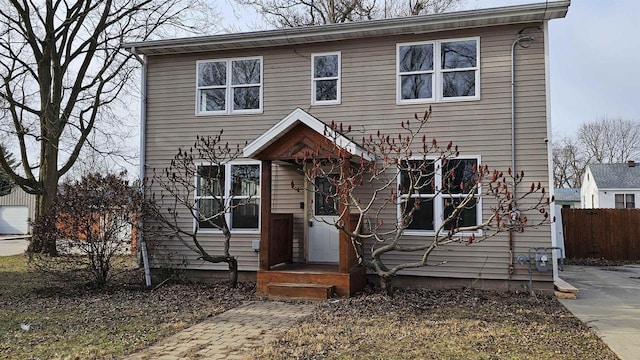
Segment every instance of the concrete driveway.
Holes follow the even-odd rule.
[[[22,235],[14,236],[0,235],[0,256],[5,256],[21,254],[25,252],[28,246],[30,236],[20,236]]]
[[[576,300],[560,300],[563,304],[578,318],[594,329],[597,333],[622,360],[640,360],[640,265],[627,265],[616,267],[582,266],[566,266],[564,271],[559,273],[561,278],[579,289]]]

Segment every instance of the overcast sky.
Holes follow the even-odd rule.
[[[573,0],[566,18],[552,20],[549,25],[550,53],[551,107],[552,126],[555,134],[564,135],[573,135],[580,125],[600,117],[620,117],[640,121],[640,69],[637,64],[640,56],[640,0]],[[233,0],[226,0],[227,5],[222,8],[223,16],[228,26],[237,30],[250,30],[260,26],[258,16],[245,8],[240,11],[234,11],[228,4]],[[466,0],[465,9],[483,8],[541,2],[534,0]]]
[[[549,30],[550,54],[551,103],[552,126],[556,134],[573,135],[582,123],[592,121],[600,117],[619,117],[640,121],[640,71],[637,67],[640,50],[639,28],[640,24],[640,0],[572,0],[567,16],[563,19],[550,20]],[[496,6],[537,2],[536,1],[490,0],[480,0],[478,3]]]

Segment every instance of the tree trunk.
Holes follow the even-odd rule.
[[[237,287],[238,279],[238,266],[236,258],[230,257],[228,261],[229,271],[229,276],[232,289]]]
[[[392,295],[393,290],[392,292],[391,278],[387,276],[379,276],[379,283],[380,291],[385,294],[390,296],[391,295]]]
[[[48,142],[42,144],[42,153],[41,170],[39,176],[39,181],[42,186],[42,193],[36,196],[36,208],[34,222],[38,220],[40,216],[48,212],[51,208],[57,192],[58,180],[57,158],[58,156],[57,146]],[[58,256],[57,246],[55,240],[34,233],[28,248],[27,252],[32,254],[35,253],[47,254],[51,256]]]

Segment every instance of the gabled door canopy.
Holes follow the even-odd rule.
[[[322,154],[333,154],[337,151],[336,147],[344,149],[357,158],[372,159],[361,147],[343,135],[334,131],[331,127],[300,108],[296,109],[248,145],[243,150],[244,157],[265,160],[294,160],[296,156],[301,157],[305,150],[318,151]]]

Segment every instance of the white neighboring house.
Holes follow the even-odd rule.
[[[581,188],[555,188],[554,193],[555,205],[561,208],[579,208],[581,205]]]
[[[4,235],[9,234],[13,235],[16,234],[29,234],[31,231],[30,221],[33,217],[35,212],[35,196],[27,193],[18,186],[14,186],[10,194],[4,196],[0,196],[0,234]]]
[[[633,160],[626,163],[596,164],[588,165],[583,180],[581,190],[581,208],[640,208],[640,167]]]

